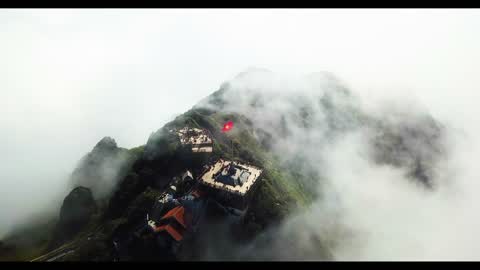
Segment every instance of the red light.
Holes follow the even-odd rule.
[[[232,129],[233,127],[233,123],[232,121],[228,121],[228,122],[224,124],[222,131],[222,132],[226,132]]]

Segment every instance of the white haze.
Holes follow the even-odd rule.
[[[434,186],[433,190],[425,189],[422,185],[406,176],[408,168],[379,165],[371,159],[370,127],[362,125],[355,129],[356,122],[346,110],[351,107],[375,119],[388,120],[394,127],[417,122],[419,118],[429,113],[426,108],[408,98],[393,100],[389,97],[373,105],[366,96],[355,96],[351,99],[338,93],[339,89],[330,87],[326,78],[320,74],[314,74],[307,77],[286,78],[263,70],[253,70],[230,81],[225,98],[227,102],[224,110],[238,112],[253,120],[257,128],[262,128],[273,133],[273,150],[282,160],[290,161],[299,157],[306,157],[306,162],[314,168],[320,176],[317,180],[319,192],[323,194],[306,212],[296,213],[277,230],[270,231],[272,242],[267,248],[258,243],[240,247],[233,259],[315,260],[327,259],[323,252],[328,249],[335,260],[447,260],[478,259],[480,255],[474,247],[480,238],[478,206],[480,202],[476,195],[477,185],[475,174],[476,167],[472,156],[479,152],[474,138],[457,131],[458,125],[445,119],[441,145],[445,150],[435,157],[436,161],[431,164]],[[317,105],[320,98],[328,91],[333,91],[334,109],[330,112]],[[428,156],[431,149],[419,143],[418,138],[405,136],[406,143],[414,146],[414,151]],[[298,116],[299,107],[306,105],[312,107],[309,122],[310,128],[305,128]],[[349,128],[347,132],[342,131],[330,136],[331,129],[327,122],[331,116],[337,125]],[[285,120],[291,135],[286,138],[279,137],[281,118]],[[214,243],[206,259],[231,259],[233,258],[219,256]],[[416,128],[422,132],[428,132],[429,127],[420,122]],[[254,100],[262,104],[253,109],[250,104]],[[316,244],[317,239],[323,241],[322,247]]]
[[[308,223],[313,230],[307,230],[297,239],[307,239],[316,234],[334,233],[328,224],[341,206],[343,226],[354,234],[336,240],[333,252],[336,259],[479,259],[476,244],[480,239],[480,225],[476,160],[479,155],[478,92],[480,63],[479,10],[78,10],[1,10],[0,15],[0,118],[1,130],[0,191],[0,236],[32,214],[56,205],[65,195],[66,180],[79,159],[104,136],[112,136],[122,148],[145,144],[149,134],[217,89],[221,83],[249,67],[262,67],[276,72],[279,77],[297,78],[309,73],[326,70],[339,77],[359,97],[364,110],[381,113],[386,99],[395,101],[401,110],[426,111],[448,127],[448,158],[439,167],[437,178],[440,187],[433,193],[427,193],[404,179],[403,173],[391,168],[374,166],[361,155],[366,149],[362,132],[350,134],[323,150],[329,152],[326,167],[333,199],[316,203],[309,213],[296,216],[284,226],[286,232],[296,222]],[[292,88],[303,90],[295,78]],[[274,84],[272,90],[288,88]],[[314,253],[306,259],[316,259]]]

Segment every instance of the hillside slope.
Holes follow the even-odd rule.
[[[290,217],[306,211],[314,201],[320,201],[324,195],[322,187],[327,175],[323,174],[324,162],[317,156],[328,157],[325,146],[343,138],[347,134],[363,130],[368,138],[370,160],[375,163],[402,168],[411,179],[425,184],[428,189],[434,187],[432,166],[442,155],[442,127],[428,115],[414,116],[412,121],[388,121],[384,118],[366,113],[361,107],[356,97],[330,74],[312,75],[309,82],[323,91],[311,94],[263,92],[269,85],[261,85],[256,89],[244,84],[235,85],[235,80],[251,79],[251,73],[242,73],[231,83],[225,83],[221,88],[192,108],[150,135],[145,145],[130,150],[119,148],[113,139],[107,137],[101,140],[90,153],[83,158],[72,176],[71,183],[91,189],[98,207],[92,217],[67,240],[51,240],[45,252],[55,251],[56,260],[77,261],[115,261],[115,241],[145,222],[145,218],[162,192],[169,186],[173,178],[189,169],[197,178],[206,164],[219,158],[242,161],[263,168],[262,181],[253,197],[240,227],[235,227],[235,233],[221,221],[217,222],[191,247],[196,255],[185,255],[183,259],[203,260],[228,259],[237,260],[293,258],[307,257],[329,259],[330,255],[322,237],[312,237],[315,254],[294,254],[302,250],[283,251],[273,255],[268,252],[270,242],[290,241],[289,235],[281,232],[281,224]],[[176,135],[168,131],[186,126],[209,130],[214,141],[213,152],[208,154],[193,154],[182,147]],[[160,260],[161,256],[146,239],[129,255],[131,260]],[[226,121],[234,121],[235,128],[227,134],[220,131]],[[220,238],[228,240],[218,242],[219,233],[225,234]],[[266,71],[260,71],[261,76],[270,74]],[[58,226],[52,233],[58,235]]]

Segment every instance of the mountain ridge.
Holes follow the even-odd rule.
[[[250,243],[262,252],[270,236],[274,238],[280,224],[291,215],[306,211],[313,202],[321,199],[324,195],[321,187],[326,176],[322,174],[323,162],[311,163],[309,153],[323,151],[323,145],[343,138],[344,134],[366,128],[371,144],[371,159],[378,163],[405,169],[406,174],[431,188],[435,185],[429,181],[434,177],[429,169],[443,151],[441,142],[443,131],[434,119],[428,116],[412,123],[391,123],[367,114],[360,108],[354,95],[331,74],[310,75],[307,85],[322,91],[303,94],[292,92],[275,93],[272,89],[264,93],[249,85],[252,72],[246,72],[223,84],[219,89],[203,99],[189,110],[149,135],[146,144],[130,149],[119,148],[113,138],[103,137],[79,163],[70,180],[74,186],[84,186],[91,189],[98,206],[98,211],[71,241],[78,244],[75,252],[67,254],[59,260],[73,260],[110,261],[116,259],[114,240],[132,231],[143,221],[157,199],[169,186],[173,178],[188,169],[197,177],[207,163],[220,158],[242,161],[264,168],[263,180],[251,201],[239,232],[241,244]],[[171,131],[186,126],[209,130],[214,141],[212,154],[193,155],[183,148]],[[158,254],[154,252],[150,242],[146,241],[135,248],[132,260],[154,260]],[[322,243],[326,241],[320,237],[314,241],[324,259],[332,257]],[[227,134],[221,132],[221,126],[227,121],[233,121],[236,128]],[[305,153],[289,148],[289,144],[314,146]],[[254,259],[250,253],[232,257],[224,253],[220,259]],[[44,252],[51,251],[65,243],[58,241]],[[209,258],[206,254],[188,257],[195,260]],[[260,76],[262,86],[270,87],[268,80]],[[225,250],[236,249],[235,244],[225,243]],[[413,146],[419,143],[425,144],[426,148],[421,151]],[[272,74],[268,71],[254,71],[253,75]],[[310,131],[316,129],[322,130],[321,136]],[[225,226],[220,226],[220,230],[227,230]],[[265,254],[266,259],[272,254]]]

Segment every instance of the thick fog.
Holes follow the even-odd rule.
[[[0,199],[0,236],[33,214],[57,207],[66,192],[67,180],[80,158],[105,136],[112,136],[121,147],[134,147],[145,143],[149,135],[175,116],[184,112],[228,80],[250,67],[259,67],[274,71],[276,75],[239,81],[238,90],[245,83],[259,89],[267,89],[265,95],[281,96],[283,92],[299,91],[299,99],[319,96],[315,89],[325,89],[305,84],[303,76],[320,71],[332,72],[355,96],[355,104],[367,115],[401,124],[428,113],[443,126],[442,151],[435,160],[431,177],[436,185],[434,191],[428,191],[409,181],[405,167],[377,166],[369,157],[369,128],[350,132],[324,147],[321,156],[304,146],[305,142],[324,138],[324,129],[294,139],[291,148],[282,150],[296,152],[305,150],[306,158],[323,163],[324,190],[332,191],[314,204],[309,213],[293,217],[282,228],[287,236],[298,221],[314,229],[304,231],[294,239],[310,239],[314,236],[329,242],[335,259],[479,259],[474,244],[479,240],[476,157],[479,152],[477,108],[480,62],[478,26],[479,10],[79,10],[1,10],[0,15],[0,100],[1,148],[0,173],[2,195]],[[300,259],[318,259],[313,247],[301,246],[310,251]],[[272,112],[267,110],[258,123],[267,123]],[[265,107],[288,111],[281,103]]]
[[[477,259],[480,255],[474,247],[480,232],[476,227],[480,218],[477,207],[479,203],[475,191],[478,185],[473,175],[476,169],[472,157],[478,149],[474,136],[466,135],[457,124],[441,118],[433,119],[427,108],[407,97],[385,97],[373,103],[367,97],[346,87],[329,74],[318,73],[291,79],[265,70],[252,70],[231,80],[225,87],[224,98],[226,102],[220,109],[240,113],[253,120],[255,128],[271,134],[271,150],[288,166],[300,158],[304,168],[314,171],[319,196],[307,210],[294,213],[280,226],[269,231],[246,246],[233,246],[234,252],[220,253],[221,249],[232,248],[228,245],[218,248],[218,243],[208,246],[205,259],[316,260],[336,259],[341,260],[428,260]],[[209,108],[218,108],[218,104],[206,102],[200,105]]]

